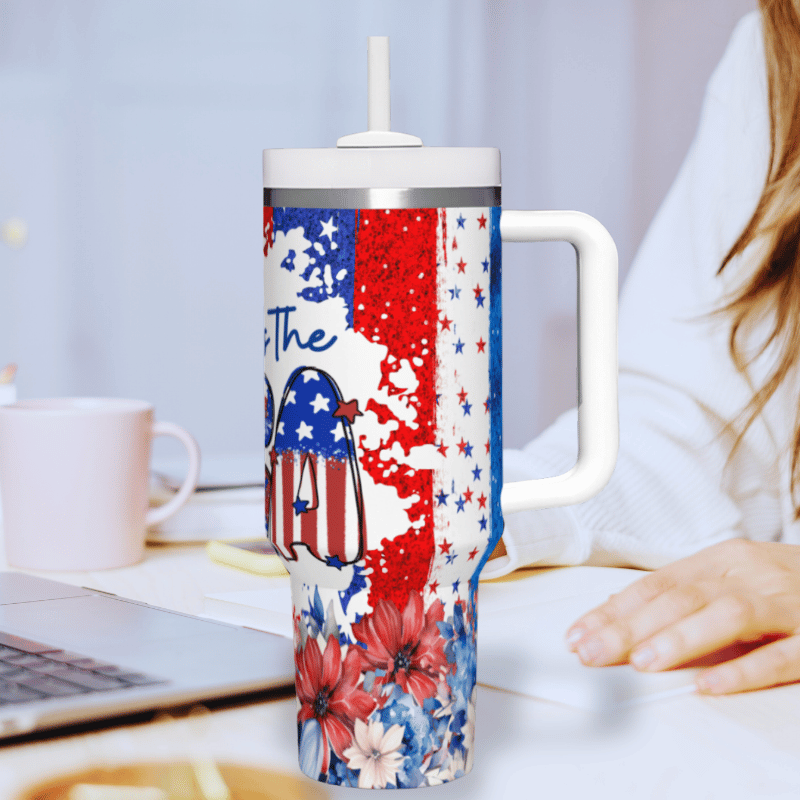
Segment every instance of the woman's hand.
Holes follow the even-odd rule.
[[[578,620],[566,633],[569,645],[586,665],[602,666],[629,661],[639,671],[652,672],[690,664],[712,653],[733,659],[698,674],[696,684],[703,693],[719,694],[754,689],[800,680],[800,545],[751,542],[739,539],[718,544],[647,575]]]

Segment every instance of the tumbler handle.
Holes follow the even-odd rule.
[[[619,440],[618,401],[617,310],[618,260],[616,246],[607,230],[590,215],[573,211],[533,211],[503,210],[500,219],[501,238],[505,242],[567,241],[576,249],[578,269],[578,458],[574,467],[562,475],[505,484],[502,491],[501,504],[504,513],[567,505],[585,501],[601,490],[610,478],[616,462]]]

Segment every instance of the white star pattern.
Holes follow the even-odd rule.
[[[338,424],[331,432],[335,437],[334,441],[338,442],[340,439],[344,438],[344,427],[342,424]]]
[[[318,392],[314,400],[309,402],[313,408],[315,414],[322,410],[329,411],[329,398],[325,398]]]
[[[316,370],[307,370],[302,373],[303,374],[304,384],[312,380],[319,381],[319,375]]]
[[[321,221],[322,228],[322,232],[319,236],[328,236],[329,240],[332,241],[334,231],[338,231],[338,227],[334,226],[333,221],[333,215],[327,222]]]
[[[299,427],[296,432],[300,441],[305,438],[313,439],[313,426],[308,425],[302,420]]]
[[[284,435],[284,421],[280,421],[278,425],[278,434],[280,435]]]
[[[296,393],[294,390],[290,390],[287,395],[286,403],[289,404],[293,404],[296,402],[295,395],[296,397]]]

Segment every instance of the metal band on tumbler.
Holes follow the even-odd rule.
[[[351,209],[453,208],[501,206],[501,190],[499,186],[485,187],[390,188],[264,188],[264,205],[269,207]]]

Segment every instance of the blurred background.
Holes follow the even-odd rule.
[[[757,6],[753,0],[297,0],[0,0],[0,364],[18,362],[18,396],[111,395],[149,399],[159,415],[190,428],[206,455],[260,454],[263,445],[261,149],[334,146],[338,136],[366,128],[366,36],[391,36],[392,129],[413,133],[432,146],[498,146],[502,152],[504,208],[573,208],[592,214],[609,229],[618,246],[622,278],[692,139],[705,85],[739,17]],[[575,264],[571,247],[556,245],[507,245],[504,250],[504,433],[506,446],[522,446],[575,401]]]

